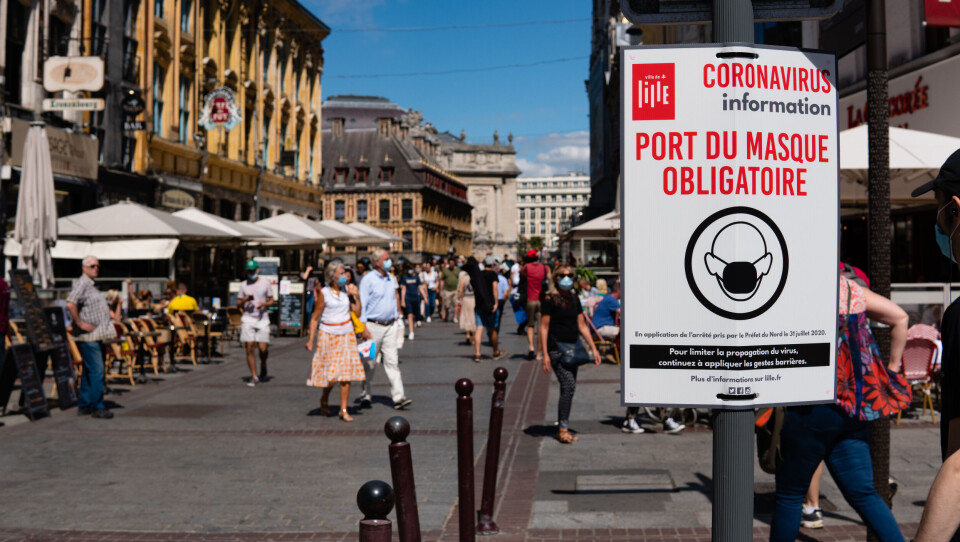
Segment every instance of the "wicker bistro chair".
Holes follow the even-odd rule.
[[[931,391],[933,386],[933,374],[937,368],[936,363],[938,352],[938,347],[936,343],[926,338],[912,338],[907,341],[902,358],[901,370],[908,383],[913,387],[917,387],[921,390],[922,404],[921,416],[925,415],[927,407],[929,407],[933,423],[936,423],[936,418]],[[896,422],[900,422],[900,413],[898,413]]]
[[[599,351],[603,354],[606,352],[612,352],[613,359],[617,365],[620,365],[620,358],[619,337],[611,341],[600,336],[590,317],[587,317],[585,313],[583,318],[587,321],[590,328],[592,337]]]
[[[120,378],[128,380],[131,386],[135,386],[133,367],[134,367],[135,350],[130,338],[129,333],[125,325],[121,323],[114,322],[113,326],[116,334],[116,341],[106,342],[105,371],[106,378]],[[76,356],[79,357],[79,351]]]
[[[227,342],[237,340],[239,345],[240,334],[242,325],[242,311],[236,307],[226,307],[225,310],[228,322],[227,333]]]
[[[149,354],[152,367],[155,375],[158,375],[160,369],[163,364],[163,359],[168,343],[160,341],[158,336],[157,338],[145,336],[141,338],[137,338],[138,341],[142,340],[144,350]],[[147,333],[156,331],[152,325],[154,323],[148,318],[140,318],[131,320],[132,325],[136,331]],[[139,368],[140,360],[136,360]]]
[[[189,360],[193,365],[197,365],[197,357],[196,353],[197,343],[197,338],[193,333],[193,327],[188,317],[183,317],[179,314],[172,314],[167,316],[174,328],[174,358],[176,361]]]
[[[145,317],[140,319],[142,323],[146,325],[147,329],[152,332],[156,332],[160,334],[157,338],[150,338],[157,352],[160,370],[167,372],[168,370],[166,362],[166,354],[172,347],[173,337],[168,328],[163,325],[158,325],[156,321],[152,318]]]

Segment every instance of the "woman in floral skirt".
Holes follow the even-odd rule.
[[[347,408],[351,381],[365,380],[364,369],[360,360],[350,312],[360,315],[361,309],[358,297],[346,294],[347,275],[341,262],[331,262],[325,269],[326,286],[317,294],[309,329],[309,338],[305,348],[314,352],[310,377],[307,381],[308,386],[323,388],[320,404],[321,416],[329,416],[328,399],[334,384],[339,382],[340,396],[339,418],[345,422],[353,422]]]

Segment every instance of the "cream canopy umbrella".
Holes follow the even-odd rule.
[[[920,198],[911,198],[910,193],[913,189],[934,178],[945,160],[960,147],[960,138],[914,130],[889,127],[890,200],[907,203],[926,202],[932,201],[932,192]],[[867,202],[868,144],[867,125],[860,126],[840,132],[839,143],[841,178],[840,194],[842,203]]]
[[[254,223],[230,220],[195,208],[189,208],[172,213],[173,216],[222,231],[222,232],[248,242],[265,241],[276,241],[284,238],[279,233]]]
[[[173,237],[186,241],[228,240],[235,235],[130,201],[123,201],[118,203],[61,218],[58,222],[61,237],[75,238],[154,238]]]
[[[48,138],[43,123],[33,123],[29,129],[24,146],[22,172],[19,191],[14,239],[21,247],[17,267],[28,269],[44,289],[52,286],[54,281],[52,260],[49,249],[57,242],[57,213]]]
[[[359,222],[351,222],[346,225],[362,233],[382,238],[382,239],[388,243],[395,242],[403,242],[403,238],[381,229]]]

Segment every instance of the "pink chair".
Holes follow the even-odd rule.
[[[912,386],[919,387],[922,392],[922,415],[925,415],[928,405],[930,409],[933,423],[936,423],[935,414],[931,393],[932,383],[932,378],[938,353],[938,348],[935,342],[927,338],[909,338],[903,352],[901,370],[908,383]],[[900,413],[898,413],[898,424],[900,420]]]

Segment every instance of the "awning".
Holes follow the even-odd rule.
[[[142,239],[132,240],[98,241],[91,242],[60,239],[51,250],[52,259],[60,259],[81,260],[90,254],[101,260],[165,260],[171,258],[179,244],[179,240],[175,239],[163,238],[165,239]],[[18,257],[20,253],[20,245],[12,239],[7,239],[3,249],[5,257]]]

